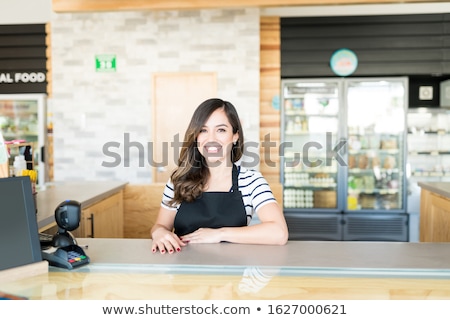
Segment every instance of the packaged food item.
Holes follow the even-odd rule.
[[[376,198],[374,195],[366,194],[361,194],[360,197],[360,204],[362,208],[370,208],[368,209],[376,208]]]
[[[391,156],[386,156],[383,163],[383,168],[386,169],[394,169],[396,166],[396,161],[395,157]]]
[[[397,143],[396,139],[383,139],[385,140],[381,140],[380,147],[380,149],[397,149]]]
[[[353,195],[349,195],[347,200],[347,204],[348,210],[357,210],[358,208],[358,200],[357,196]]]
[[[336,197],[337,199],[336,192],[337,191],[332,190],[319,190],[314,192],[314,207],[317,208],[334,208],[337,206]]]
[[[349,169],[354,169],[356,166],[356,160],[354,155],[349,155],[348,158],[348,165]]]
[[[365,155],[360,155],[358,161],[358,165],[359,169],[364,169],[368,168],[369,160],[367,156]]]
[[[376,156],[372,158],[372,168],[379,167],[381,164],[380,158]]]

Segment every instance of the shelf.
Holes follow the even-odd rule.
[[[285,134],[288,135],[309,135],[312,133],[308,131],[285,131]]]
[[[430,155],[434,156],[445,155],[450,155],[450,151],[411,151],[407,154],[414,156],[415,155]]]
[[[323,161],[322,165],[325,165],[325,162],[331,158],[326,157],[328,156],[326,153],[322,152],[316,154],[311,152],[309,155],[310,161],[313,162],[318,160],[322,160]],[[300,159],[303,164],[304,160],[303,162],[304,157],[303,154],[300,152],[297,153],[297,155],[294,155],[294,154],[290,152],[284,155],[285,162],[291,162],[295,160],[299,160],[298,157],[298,155],[300,155]],[[333,158],[330,159],[334,159],[334,156]]]
[[[411,132],[413,131],[408,130],[408,134],[414,136],[420,136],[425,134],[426,135],[450,135],[450,131],[447,131],[443,129],[439,130],[435,130],[437,131],[432,130],[424,131],[418,130],[415,132]]]
[[[422,114],[429,113],[437,115],[438,114],[450,114],[450,107],[438,106],[436,107],[418,107],[420,108],[414,107],[409,107],[407,113],[410,114]]]
[[[3,135],[4,139],[7,140],[7,138],[13,138],[17,139],[17,137],[24,136],[28,136],[37,137],[38,135],[38,133],[36,132],[23,132],[19,131],[17,132],[12,133],[4,132]]]
[[[336,113],[332,114],[328,113],[306,113],[305,111],[299,110],[300,111],[292,110],[286,110],[285,113],[286,116],[292,116],[311,117],[328,117],[337,118],[338,116],[338,114]]]
[[[375,152],[389,154],[397,154],[401,151],[398,149],[362,149],[358,150],[349,150],[349,154],[365,154],[369,152]]]
[[[335,183],[331,184],[321,185],[308,184],[300,185],[291,185],[285,184],[284,186],[285,188],[294,189],[300,189],[298,188],[305,189],[317,190],[328,189],[335,189],[337,184]]]
[[[412,176],[417,177],[450,177],[450,172],[436,171],[414,171],[416,172],[412,172]]]
[[[353,169],[349,169],[349,174],[371,174],[375,171],[374,170],[373,168],[367,169],[363,169],[355,168]],[[380,172],[385,173],[383,172],[398,173],[400,169],[396,168],[390,169],[380,168]]]
[[[288,130],[284,132],[286,135],[293,136],[299,135],[308,136],[320,136],[322,137],[327,135],[322,131],[320,132],[314,131],[305,131],[301,130],[301,131]],[[331,133],[333,138],[336,137],[337,133],[338,132],[332,132],[331,130],[327,130],[327,133]]]
[[[33,153],[34,147],[34,142],[24,142],[22,143],[10,143],[6,144],[6,146],[10,155],[9,161],[9,165],[13,165],[15,157],[16,156],[20,154],[21,154],[25,155],[27,166],[28,169],[34,169],[35,167],[35,158]],[[31,152],[26,155],[23,152],[20,152],[20,148],[26,148],[29,147]],[[31,158],[27,159],[27,155]]]
[[[291,167],[287,168],[285,168],[285,175],[288,174],[311,174],[324,173],[336,175],[338,170],[334,167],[329,166],[331,167],[324,167],[308,168],[304,168],[301,170],[295,169]]]
[[[354,136],[358,137],[361,136],[376,136],[389,137],[398,138],[403,132],[403,131],[396,133],[398,132],[381,132],[383,133],[367,132],[361,133],[348,131],[348,135],[349,137]]]
[[[391,188],[393,189],[348,189],[349,194],[350,193],[354,193],[361,194],[361,193],[366,194],[382,194],[380,195],[387,194],[398,194],[400,190],[401,189],[395,188]]]

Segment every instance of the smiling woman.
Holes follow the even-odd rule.
[[[186,132],[178,164],[166,185],[158,217],[152,229],[152,252],[171,253],[179,251],[189,243],[212,243],[225,242],[284,245],[288,238],[287,226],[280,207],[279,207],[267,182],[259,172],[241,167],[236,163],[242,158],[244,147],[244,135],[236,109],[230,102],[215,98],[202,102],[195,111]],[[261,223],[248,225],[256,212]]]

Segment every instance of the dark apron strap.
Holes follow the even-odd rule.
[[[238,174],[239,174],[237,166],[234,164],[233,163],[232,178],[232,188],[233,192],[237,192],[239,191],[238,184]]]

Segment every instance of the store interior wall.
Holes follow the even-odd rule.
[[[41,23],[45,23],[49,22],[51,18],[52,8],[52,0],[0,0],[0,24],[6,25],[7,24],[22,24]]]
[[[152,74],[160,72],[215,72],[217,76],[218,97],[231,101],[236,106],[244,124],[246,141],[259,141],[259,9],[251,8],[243,9],[176,11],[134,11],[122,12],[53,14],[51,21],[53,94],[48,106],[53,116],[54,148],[54,180],[124,180],[136,184],[147,184],[152,182],[152,167],[148,164],[149,150],[148,146],[152,141]],[[104,54],[116,55],[116,72],[96,72],[95,57]],[[117,155],[120,162],[113,167],[105,167],[104,162],[112,163],[115,159],[105,153],[105,147],[112,144],[118,146],[107,149]],[[141,144],[145,150],[141,152],[130,144]],[[179,95],[179,102],[182,109],[184,97]],[[177,88],[173,87],[173,95],[177,95]],[[140,166],[143,159],[146,166]]]

